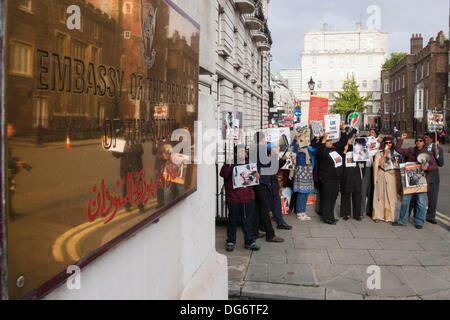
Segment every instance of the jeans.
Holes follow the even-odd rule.
[[[400,216],[397,221],[399,224],[406,225],[408,224],[408,218],[409,208],[412,200],[416,200],[417,206],[417,210],[415,215],[414,220],[415,225],[423,226],[425,222],[426,213],[427,199],[427,193],[420,193],[418,194],[407,194],[403,196],[400,212]]]
[[[306,208],[309,194],[307,193],[297,193],[296,204],[296,213],[306,213]]]
[[[255,205],[254,201],[246,203],[235,203],[227,202],[228,207],[229,211],[229,215],[227,229],[227,243],[231,243],[236,244],[236,237],[237,227],[240,219],[242,222],[242,228],[244,233],[245,243],[247,245],[251,245],[254,241],[252,230],[253,217]]]

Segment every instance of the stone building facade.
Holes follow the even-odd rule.
[[[302,95],[301,99],[302,111],[302,120],[307,121],[309,114],[309,105],[310,91],[307,84],[312,77],[315,83],[314,94],[330,98],[329,107],[334,104],[334,95],[337,91],[341,91],[345,80],[353,74],[359,86],[359,90],[362,96],[372,95],[372,99],[368,103],[369,107],[365,115],[364,124],[374,125],[379,112],[380,102],[380,88],[379,78],[381,70],[381,65],[386,61],[388,50],[388,34],[377,30],[361,30],[361,23],[356,23],[356,30],[350,31],[333,32],[328,30],[328,25],[324,24],[323,31],[312,31],[305,34],[304,39],[304,49],[301,54],[302,60]]]

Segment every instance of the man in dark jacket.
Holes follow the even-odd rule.
[[[430,174],[438,169],[436,161],[433,155],[429,152],[425,146],[425,142],[423,137],[417,137],[415,141],[416,147],[412,147],[407,149],[402,149],[403,140],[407,138],[407,134],[402,134],[401,139],[399,139],[394,149],[404,158],[405,162],[417,162],[417,157],[422,153],[427,153],[430,157],[430,162],[426,165],[421,165],[421,169],[425,172],[428,188],[430,184]],[[416,229],[422,229],[425,222],[427,199],[427,193],[417,193],[413,194],[404,194],[400,211],[400,216],[398,220],[391,225],[396,226],[407,226],[408,212],[412,200],[416,200],[417,210],[415,217],[415,225]]]
[[[433,224],[436,224],[435,215],[436,217],[436,209],[438,200],[439,188],[440,181],[439,168],[437,170],[430,172],[430,181],[428,187],[428,210],[427,212],[426,221]],[[434,143],[433,133],[427,133],[424,135],[425,141],[425,146],[430,153],[432,154],[437,163],[438,167],[443,167],[444,161],[443,149]]]
[[[317,155],[318,167],[318,172],[320,184],[320,199],[322,219],[325,223],[334,225],[338,221],[334,216],[334,210],[339,190],[341,178],[343,171],[343,159],[339,154],[344,148],[351,136],[346,135],[344,123],[341,123],[341,137],[338,143],[333,144],[333,141],[328,139],[328,135],[326,132],[322,140],[322,143],[319,147]]]
[[[283,238],[275,236],[275,232],[271,223],[269,214],[270,208],[270,201],[272,197],[272,192],[274,189],[272,185],[273,177],[278,170],[278,160],[275,155],[269,159],[267,145],[264,134],[258,131],[255,135],[255,139],[257,143],[250,151],[250,163],[257,163],[258,171],[260,174],[260,185],[254,186],[255,198],[255,213],[253,221],[254,238],[259,238],[265,236],[259,233],[260,227],[264,228],[265,232],[266,241],[271,242],[284,242]],[[275,170],[271,173],[273,165],[275,165]],[[272,160],[276,157],[276,163]]]

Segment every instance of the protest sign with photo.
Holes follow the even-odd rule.
[[[424,193],[428,191],[427,182],[425,173],[422,169],[420,164],[413,162],[404,163],[400,164],[400,170],[402,179],[403,190],[403,194],[407,194]]]
[[[362,121],[362,115],[360,112],[352,111],[348,111],[346,115],[346,125],[352,127],[350,128],[355,128],[359,129],[361,125]]]
[[[270,143],[277,142],[280,140],[280,129],[278,128],[271,128],[267,130],[266,137],[266,142]]]
[[[311,141],[310,134],[310,130],[306,122],[303,122],[295,125],[295,134],[296,134],[299,147],[304,147],[309,145]]]
[[[440,131],[444,129],[444,115],[442,111],[428,110],[427,114],[428,116],[428,130],[431,131]]]
[[[368,138],[355,138],[353,144],[353,161],[356,162],[366,162],[371,159],[370,158],[369,150],[368,145]]]
[[[324,119],[325,125],[325,131],[326,131],[328,135],[328,139],[335,140],[341,139],[340,138],[340,115],[336,114],[332,114],[330,115],[325,115]]]
[[[224,112],[223,111],[222,132],[223,139],[227,139],[238,140],[240,139],[240,135],[242,128],[242,112],[228,111]]]
[[[343,164],[343,160],[341,156],[340,156],[338,152],[337,152],[334,151],[329,154],[333,161],[335,165],[335,168],[341,167]]]
[[[315,137],[322,137],[324,134],[325,130],[323,125],[323,121],[311,121],[311,127],[312,135]]]
[[[346,167],[356,167],[357,163],[353,161],[353,152],[347,152],[346,157]]]
[[[378,151],[380,145],[376,138],[372,136],[368,138],[368,147],[369,153],[371,157],[375,156]]]
[[[233,180],[233,189],[234,189],[251,186],[259,185],[259,181],[256,175],[257,173],[257,166],[254,162],[253,164],[249,164],[245,165],[237,166],[234,167],[232,176]]]
[[[290,170],[295,169],[296,159],[296,153],[292,152],[286,152],[286,154],[285,154],[287,158],[285,165],[280,169],[282,170]]]

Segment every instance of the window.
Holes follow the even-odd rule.
[[[322,82],[320,81],[318,81],[317,86],[319,89],[322,88]]]
[[[75,58],[82,60],[84,60],[86,56],[86,51],[85,53],[86,46],[82,43],[78,41],[74,40],[72,40],[71,47],[71,55]]]
[[[334,100],[334,94],[335,93],[331,92],[329,94],[329,100]]]
[[[333,90],[334,88],[334,80],[330,80],[330,89]]]
[[[430,62],[427,62],[427,76],[431,75],[430,74]]]
[[[123,12],[125,14],[131,14],[132,12],[132,3],[130,2],[126,2],[124,3]]]
[[[312,59],[312,63],[315,64],[317,64],[317,57],[314,56]]]
[[[34,100],[34,112],[33,127],[38,129],[39,125],[41,128],[47,128],[48,126],[48,103],[47,98],[36,97]]]
[[[93,25],[93,35],[95,40],[98,40],[99,38],[99,26],[98,24],[94,22]]]
[[[389,80],[385,80],[384,83],[384,93],[387,94],[389,93]]]
[[[384,104],[384,112],[385,114],[389,114],[390,113],[389,104],[390,103],[386,102]]]
[[[131,39],[131,31],[124,31],[124,39]]]
[[[100,52],[99,48],[92,46],[91,49],[91,62],[95,63],[93,64],[95,65],[99,65],[100,63],[100,59],[99,52]]]
[[[12,41],[11,44],[10,63],[9,68],[10,66],[10,72],[15,74],[28,76],[32,76],[32,46],[22,42],[16,41]]]
[[[373,57],[371,56],[369,56],[368,59],[368,64],[371,65],[372,65],[373,61]]]
[[[32,0],[21,0],[19,2],[20,4],[19,8],[26,11],[31,12],[32,12]]]
[[[429,89],[426,89],[426,95],[425,99],[426,98],[425,106],[428,110],[429,106]]]
[[[67,36],[64,34],[57,32],[56,35],[56,49],[58,53],[62,55],[65,54],[66,54],[67,44]]]
[[[362,85],[363,88],[367,88],[367,81],[365,80],[363,80]]]
[[[422,63],[421,70],[421,79],[423,79],[424,75],[424,66]]]
[[[373,80],[373,88],[374,90],[378,90],[378,80]]]
[[[403,97],[402,104],[402,112],[405,113],[405,100]]]
[[[59,16],[60,22],[65,24],[66,22],[66,8],[63,4],[60,8],[60,14]]]
[[[394,92],[397,91],[397,79],[394,79]]]
[[[390,90],[391,94],[393,91],[394,85],[393,87],[393,82],[391,79],[390,84]]]
[[[402,86],[404,90],[405,87],[405,75],[403,75],[403,83]]]

